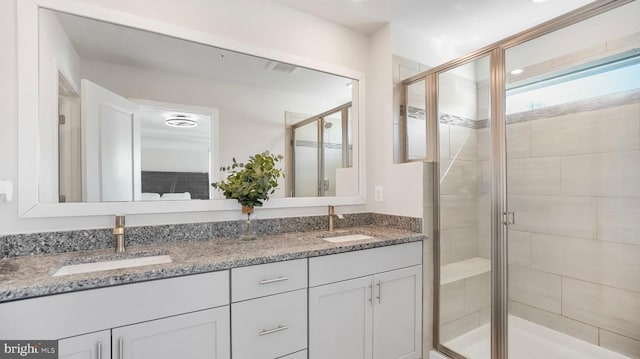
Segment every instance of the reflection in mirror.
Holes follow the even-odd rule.
[[[349,129],[350,124],[351,102],[326,112],[295,123],[290,128],[290,136],[293,147],[291,155],[294,159],[288,168],[292,178],[286,182],[288,191],[293,197],[330,196],[342,195],[339,190],[347,192],[355,185],[351,181],[357,178],[353,173],[352,164],[352,148],[351,135]]]
[[[273,197],[358,196],[358,159],[353,157],[355,119],[351,115],[359,83],[355,80],[145,31],[40,8],[39,12],[40,154],[39,202],[95,202],[206,199],[220,199],[220,194],[210,188],[210,183],[222,179],[219,171],[220,163],[230,163],[234,157],[242,162],[252,154],[265,151],[285,155],[285,177]]]

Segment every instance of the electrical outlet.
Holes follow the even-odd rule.
[[[383,186],[375,186],[374,189],[374,198],[375,202],[383,202]]]

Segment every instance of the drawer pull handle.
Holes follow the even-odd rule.
[[[102,350],[102,344],[101,342],[97,342],[97,359],[103,359]]]
[[[265,279],[259,282],[259,284],[267,284],[279,282],[288,280],[290,278],[288,277],[280,277],[276,278],[270,279]]]
[[[124,359],[124,341],[123,337],[119,337],[119,359]]]
[[[286,330],[289,328],[288,325],[279,325],[278,327],[271,329],[266,329],[259,332],[259,335],[262,336]]]

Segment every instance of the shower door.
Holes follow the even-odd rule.
[[[509,358],[591,359],[640,358],[640,21],[640,2],[636,1],[608,12],[507,49],[505,54],[506,66],[506,129],[507,161],[508,241]]]
[[[439,218],[439,285],[436,289],[439,308],[437,333],[441,350],[451,355],[457,353],[470,358],[490,358],[491,320],[491,248],[492,228],[491,223],[492,199],[492,143],[490,113],[491,106],[490,91],[490,66],[489,56],[484,56],[437,75],[439,140],[437,162],[439,169],[438,196]],[[474,342],[473,347],[467,344]]]

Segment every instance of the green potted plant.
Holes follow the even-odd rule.
[[[284,176],[283,170],[276,167],[276,163],[282,161],[283,155],[273,155],[268,151],[249,156],[249,160],[245,163],[237,162],[234,157],[230,166],[224,166],[220,168],[221,171],[229,173],[225,181],[215,182],[211,184],[214,188],[219,189],[227,199],[236,199],[242,206],[242,213],[247,215],[247,224],[243,235],[243,239],[251,239],[255,238],[255,234],[252,229],[250,219],[255,207],[261,207],[264,201],[268,200],[270,195],[274,193],[278,185],[278,179]]]

